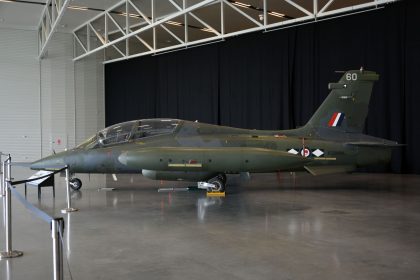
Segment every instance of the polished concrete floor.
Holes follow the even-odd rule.
[[[225,198],[208,198],[200,191],[158,193],[158,187],[180,187],[186,184],[150,181],[139,176],[118,176],[116,181],[109,175],[81,176],[84,186],[80,192],[72,192],[73,204],[80,211],[64,215],[66,225],[64,237],[65,249],[65,279],[74,279],[314,279],[420,279],[420,176],[402,175],[360,174],[314,177],[306,174],[254,175],[250,181],[241,181],[239,177],[229,177],[230,184]],[[0,279],[52,279],[52,249],[49,225],[38,218],[13,197],[13,248],[24,251],[22,258],[0,261]],[[28,201],[53,216],[62,216],[59,210],[65,207],[65,195],[63,178],[56,176],[57,194],[55,200],[50,189],[44,189],[39,201],[35,189],[28,189]],[[4,230],[0,226],[0,247],[4,248]],[[14,177],[25,175],[16,171]],[[103,187],[116,188],[107,192]]]

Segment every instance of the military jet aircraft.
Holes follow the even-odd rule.
[[[282,171],[306,171],[314,175],[353,171],[358,167],[389,162],[392,148],[400,145],[395,142],[362,134],[366,118],[373,85],[380,76],[374,72],[361,69],[344,72],[338,83],[329,83],[330,93],[305,126],[295,129],[274,131],[242,129],[175,119],[143,119],[116,124],[101,131],[73,149],[46,157],[33,163],[30,167],[35,170],[53,170],[67,165],[71,173],[140,173],[148,178],[158,180],[176,180],[197,181],[199,187],[215,191],[224,191],[226,184],[226,174],[275,172]],[[79,179],[73,178],[70,185],[75,189],[79,189],[82,183]]]

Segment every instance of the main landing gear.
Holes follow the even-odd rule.
[[[215,177],[211,179],[206,182],[198,182],[198,188],[207,190],[207,192],[225,192],[226,184],[227,179],[225,174],[220,174]]]
[[[71,178],[69,182],[69,184],[71,188],[71,189],[76,190],[80,190],[80,189],[82,186],[82,181],[80,179],[76,178]]]

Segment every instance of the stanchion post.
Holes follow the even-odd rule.
[[[62,238],[64,230],[64,219],[62,218],[56,218],[52,220],[51,225],[51,233],[53,245],[53,279],[56,280],[63,280],[64,278],[63,267],[63,245]]]
[[[6,180],[11,180],[11,158],[10,154],[9,154],[7,159],[3,162],[1,167],[2,169],[1,188],[0,196],[3,197],[5,196],[6,186]]]
[[[8,160],[7,171],[7,177],[10,182],[12,180],[11,169],[11,157],[9,153],[8,157],[7,162]]]
[[[6,168],[6,166],[8,162],[9,159],[5,159],[7,160],[1,162],[2,173],[1,184],[2,185],[1,192],[1,197],[3,197],[5,196],[6,186],[6,180],[7,176],[8,168]]]
[[[5,206],[4,208],[5,214],[5,243],[6,247],[4,252],[0,252],[0,259],[12,258],[19,257],[23,255],[23,252],[14,250],[12,250],[12,214],[11,199],[10,180],[7,180],[5,186],[6,190],[6,194],[4,198],[3,197]]]
[[[1,171],[0,188],[0,197],[4,197],[5,195],[5,162],[1,161]],[[1,156],[0,158],[1,160]]]
[[[1,164],[1,165],[3,172],[1,178],[1,183],[2,185],[1,192],[0,194],[3,199],[3,222],[5,228],[6,222],[6,204],[5,199],[6,199],[5,195],[6,189],[6,173],[5,175],[6,170],[5,165],[6,167],[6,161],[2,161]]]
[[[71,207],[70,187],[70,175],[69,168],[67,165],[65,170],[66,178],[66,186],[67,204],[67,208],[61,210],[62,213],[65,213],[78,211],[78,209],[76,208]]]

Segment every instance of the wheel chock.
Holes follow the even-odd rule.
[[[207,197],[225,197],[225,192],[207,192]]]

